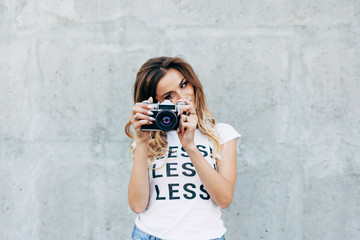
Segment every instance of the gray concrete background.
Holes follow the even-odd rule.
[[[131,89],[138,69],[147,58],[160,55],[183,56],[193,66],[205,88],[210,108],[220,122],[230,122],[244,137],[238,149],[238,177],[233,204],[222,213],[228,230],[226,239],[313,240],[360,240],[360,24],[360,0],[299,1],[289,0],[260,1],[162,0],[158,1],[96,0],[1,0],[0,6],[0,227],[1,239],[50,239],[54,240],[81,239],[129,239],[135,216],[127,205],[127,187],[131,165],[128,149],[129,140],[125,135],[123,129],[132,105]]]

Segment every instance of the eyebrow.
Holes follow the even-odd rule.
[[[174,91],[169,91],[165,93],[162,95],[162,98],[168,94]],[[180,86],[184,83],[185,79],[186,78],[183,78],[180,83],[179,86]]]

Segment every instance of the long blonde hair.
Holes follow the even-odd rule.
[[[133,91],[134,99],[134,104],[137,102],[141,102],[152,97],[155,103],[156,101],[156,87],[161,78],[166,74],[169,69],[175,69],[181,73],[189,83],[191,83],[194,89],[196,114],[198,119],[198,127],[201,132],[213,141],[214,145],[214,149],[212,155],[215,158],[220,159],[219,150],[220,152],[220,143],[218,134],[215,127],[216,122],[214,116],[206,105],[206,101],[202,86],[192,67],[182,59],[178,57],[158,57],[150,59],[144,63],[138,72],[136,78]],[[166,157],[167,145],[166,132],[160,131],[151,132],[148,147],[148,159],[150,164],[155,159],[164,156]],[[130,129],[131,125],[131,118],[130,118],[125,127],[125,133],[134,141],[134,136]],[[131,149],[132,154],[134,149]]]

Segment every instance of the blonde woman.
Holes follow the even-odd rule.
[[[148,59],[138,71],[134,88],[134,104],[131,117],[125,128],[126,134],[132,139],[131,150],[133,161],[133,165],[128,190],[128,197],[130,208],[138,214],[132,235],[132,239],[194,239],[198,240],[207,239],[225,239],[226,230],[221,219],[221,209],[228,207],[232,201],[236,177],[236,146],[241,137],[230,125],[223,123],[216,123],[213,115],[207,107],[202,86],[191,66],[181,58],[163,57]],[[179,106],[176,130],[168,131],[149,131],[149,128],[156,128],[156,122],[161,121],[154,118],[158,112],[153,109],[156,103],[170,103]],[[136,133],[129,131],[132,126]]]

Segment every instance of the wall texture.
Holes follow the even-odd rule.
[[[160,55],[181,56],[191,63],[204,85],[210,107],[219,121],[231,123],[244,137],[238,148],[238,179],[232,205],[222,213],[228,230],[226,239],[313,240],[360,240],[360,0],[272,0],[249,1],[175,0],[144,1],[116,0],[1,0],[0,5],[0,225],[1,239],[49,239],[53,240],[74,239],[129,239],[135,216],[127,205],[127,185],[132,164],[128,152],[129,140],[123,132],[132,104],[131,89],[138,69],[147,58]]]

